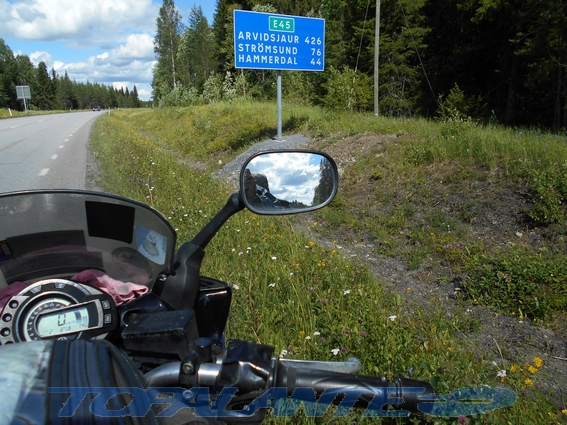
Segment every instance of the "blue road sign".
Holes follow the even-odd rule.
[[[249,69],[291,70],[304,71],[324,71],[325,35],[325,20],[323,19],[234,10],[234,33],[235,67]]]

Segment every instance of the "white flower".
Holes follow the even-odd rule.
[[[351,290],[345,290],[343,293],[344,297],[345,296],[351,293]]]
[[[497,376],[500,378],[505,378],[507,374],[506,371],[507,370],[500,370],[499,372],[498,370]]]
[[[236,290],[240,289],[238,288],[240,287],[236,284],[233,284],[233,288]]]
[[[283,357],[287,355],[288,353],[288,351],[286,350],[282,350],[280,354],[280,357]]]
[[[331,351],[335,356],[338,355],[338,354],[340,350],[339,348],[334,348],[336,349],[332,349]]]
[[[309,340],[311,339],[311,336],[307,335],[309,336],[305,336],[307,337],[304,339]]]
[[[275,261],[277,258],[276,256],[272,256],[271,259]]]
[[[272,283],[267,286],[274,288],[273,287],[277,286],[276,285],[276,283]]]
[[[315,336],[317,336],[321,335],[320,332],[316,331],[312,334]]]
[[[389,316],[388,319],[391,321],[396,321],[394,320],[398,317],[395,315],[391,315],[393,316]]]
[[[234,248],[232,248],[232,252],[235,252],[237,250]]]

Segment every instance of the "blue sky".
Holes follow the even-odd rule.
[[[81,82],[88,81],[132,89],[135,84],[141,99],[148,100],[151,95],[152,68],[155,61],[153,46],[157,17],[163,0],[0,0],[0,35],[15,54],[27,55],[36,65],[41,61],[45,62],[50,71],[52,67],[62,76],[66,70],[71,79]],[[216,0],[174,0],[182,16],[182,23],[187,24],[190,9],[194,6],[201,7],[211,26],[216,8]]]

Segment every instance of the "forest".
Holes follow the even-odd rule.
[[[234,69],[233,9],[325,18],[325,72],[283,71],[284,98],[289,102],[360,111],[373,111],[374,50],[376,6],[380,2],[379,63],[379,114],[392,117],[434,117],[455,112],[485,123],[545,128],[557,131],[567,128],[567,0],[380,0],[239,0],[217,0],[214,22],[209,23],[199,7],[193,7],[185,22],[172,0],[164,0],[158,17],[154,49],[158,61],[153,76],[154,99],[159,106],[181,106],[243,96],[254,99],[271,99],[275,97],[275,71]]]
[[[59,75],[53,68],[49,72],[44,61],[35,66],[27,55],[15,55],[4,40],[0,38],[0,108],[10,108],[16,110],[24,110],[23,100],[17,99],[15,87],[19,85],[30,86],[31,99],[26,100],[27,108],[33,110],[64,110],[91,109],[94,105],[102,108],[117,107],[140,107],[143,102],[139,99],[136,85],[131,92],[127,87],[118,89],[97,83],[85,82],[77,82],[69,77],[66,71],[64,75]]]
[[[374,111],[374,63],[376,8],[380,3],[379,62],[379,115],[391,117],[433,117],[446,116],[470,117],[478,122],[550,129],[555,132],[567,129],[567,0],[233,0],[217,0],[213,22],[208,22],[200,7],[194,6],[184,19],[173,0],[163,0],[156,24],[154,47],[157,62],[153,70],[152,93],[154,106],[163,107],[209,103],[243,97],[249,99],[270,100],[276,97],[276,71],[234,69],[233,11],[237,9],[320,18],[325,19],[325,72],[283,71],[283,100],[290,103],[356,111]],[[0,106],[21,109],[23,103],[16,98],[15,85],[29,85],[32,93],[31,108],[43,110],[89,108],[96,104],[102,107],[141,107],[136,87],[132,91],[110,87],[94,82],[77,82],[67,75],[59,75],[42,62],[35,66],[26,55],[15,55],[4,41],[0,39]]]

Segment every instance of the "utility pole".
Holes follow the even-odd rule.
[[[375,46],[374,69],[374,108],[375,116],[379,116],[379,59],[380,25],[380,0],[376,0],[376,12],[375,35]]]

